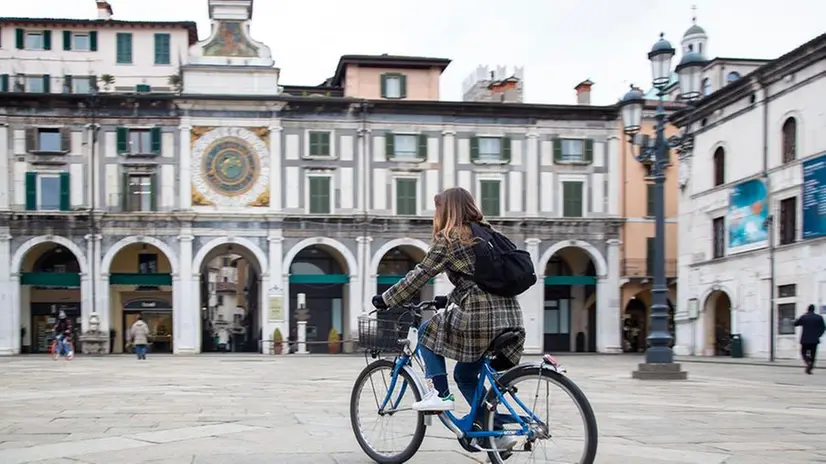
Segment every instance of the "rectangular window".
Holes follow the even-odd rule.
[[[309,178],[309,197],[309,214],[327,214],[331,213],[331,199],[330,195],[331,177],[313,176]]]
[[[43,76],[25,76],[25,93],[45,93],[45,81]]]
[[[388,99],[401,99],[406,97],[406,76],[399,74],[381,74],[381,97]]]
[[[791,298],[796,297],[796,284],[789,284],[785,285],[781,285],[777,287],[778,293],[777,298]]]
[[[128,181],[128,211],[153,211],[153,187],[152,182],[153,180],[151,175],[130,175]]]
[[[25,49],[30,50],[45,50],[45,46],[44,33],[41,31],[34,31],[30,32],[25,32]]]
[[[139,129],[138,130],[129,130],[129,153],[136,154],[142,154],[151,153],[151,130]]]
[[[62,152],[62,137],[60,129],[54,128],[47,128],[43,129],[37,129],[37,152]]]
[[[414,159],[418,157],[417,135],[393,135],[394,141],[394,148],[393,157],[400,158],[412,158]]]
[[[569,300],[565,299],[559,300],[546,300],[544,304],[544,325],[543,329],[545,334],[568,334],[570,330]]]
[[[153,253],[138,253],[138,274],[154,274],[158,273],[158,255]]]
[[[314,157],[327,157],[331,156],[330,147],[330,132],[316,131],[311,131],[309,134],[309,156]]]
[[[91,92],[92,88],[92,76],[72,76],[71,81],[71,89],[72,93],[79,94],[87,94]]]
[[[37,210],[48,211],[56,211],[61,210],[61,179],[59,174],[39,174],[37,177]]]
[[[132,33],[116,33],[116,62],[119,64],[132,64]]]
[[[796,228],[797,224],[797,210],[796,197],[792,197],[781,200],[780,205],[780,222],[779,239],[780,245],[784,245],[794,243],[796,240],[797,232]]]
[[[563,190],[563,217],[583,217],[583,182],[562,182]]]
[[[496,180],[480,180],[480,205],[482,213],[485,217],[496,217],[501,216],[500,191],[500,181]]]
[[[655,238],[651,237],[646,239],[646,268],[647,266],[646,276],[653,276],[654,274],[655,245]]]
[[[170,64],[170,34],[166,33],[159,33],[154,36],[155,40],[154,47],[154,56],[155,64],[160,65],[166,65]]]
[[[725,218],[723,217],[713,218],[713,258],[721,258],[725,256]]]
[[[72,49],[76,51],[91,51],[91,41],[89,33],[75,33],[71,35],[72,43]]]
[[[584,154],[584,144],[582,140],[561,140],[562,150],[562,162],[579,162],[583,160]]]
[[[396,211],[398,215],[417,215],[417,185],[418,183],[416,179],[396,179]]]
[[[554,163],[591,163],[593,160],[593,140],[589,139],[556,139],[553,141]]]
[[[796,318],[796,303],[784,303],[782,304],[778,304],[777,309],[777,313],[778,335],[794,335],[795,331],[794,322]]]
[[[646,217],[655,217],[655,185],[651,183],[646,185],[646,195],[647,199],[646,208]]]

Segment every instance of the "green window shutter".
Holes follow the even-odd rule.
[[[64,93],[72,93],[72,81],[73,77],[71,75],[67,75],[65,76],[64,77]]]
[[[400,98],[405,98],[407,97],[406,88],[406,75],[401,74],[403,75],[399,75],[400,89]]]
[[[124,127],[118,127],[116,130],[117,149],[117,153],[120,154],[128,153],[128,138],[129,136],[128,129]]]
[[[583,142],[584,150],[583,155],[583,161],[589,164],[593,162],[593,139],[585,139]]]
[[[150,186],[150,207],[151,211],[157,211],[157,206],[158,176],[157,172],[151,175]]]
[[[162,136],[161,127],[151,127],[150,133],[151,145],[151,153],[156,154],[160,154],[161,152],[162,140]]]
[[[123,172],[122,177],[122,199],[121,197],[122,205],[122,211],[129,211],[129,198],[130,194],[129,189],[129,174]]]
[[[563,182],[563,217],[583,217],[582,185],[583,186],[582,182]]]
[[[419,134],[418,139],[417,154],[419,158],[423,160],[427,158],[428,152],[428,138],[426,134]]]
[[[322,156],[332,156],[331,149],[331,136],[330,132],[323,132],[320,137],[321,147],[321,152]]]
[[[511,159],[511,139],[507,137],[503,137],[500,141],[501,147],[501,152],[500,157],[502,161],[510,163]]]
[[[479,141],[478,137],[470,137],[470,158],[472,162],[476,162],[479,157]]]
[[[387,75],[383,73],[380,77],[380,84],[381,98],[386,98],[387,96]]]
[[[70,175],[66,172],[62,172],[60,175],[60,211],[70,211]]]
[[[21,50],[25,48],[25,30],[21,28],[17,28],[16,31],[16,48]]]
[[[51,31],[49,30],[45,30],[42,32],[43,36],[43,49],[46,50],[51,50]]]
[[[116,36],[116,62],[120,64],[132,64],[132,37],[131,33],[118,33]]]
[[[71,31],[65,30],[67,31],[63,31],[63,50],[68,51],[72,50],[72,35]]]
[[[391,158],[395,156],[395,135],[391,133],[387,133],[385,136],[385,145],[386,151],[385,158]]]
[[[417,181],[414,179],[396,179],[396,211],[398,215],[417,215]]]
[[[29,211],[37,210],[37,173],[33,172],[27,172],[25,178],[26,198],[25,209]]]
[[[646,255],[646,276],[653,276],[653,267],[655,251],[654,249],[655,239],[651,237],[646,239],[646,246],[647,250]]]
[[[43,93],[50,93],[51,91],[50,85],[51,83],[51,76],[49,75],[44,75],[42,76],[43,80]]]
[[[154,56],[155,64],[170,64],[170,34],[165,33],[154,34]]]
[[[501,215],[500,206],[500,185],[499,181],[488,180],[486,181],[480,181],[480,186],[482,201],[482,210],[484,216],[490,216],[495,217]]]
[[[563,161],[562,143],[562,139],[555,139],[552,141],[553,145],[553,155],[555,163],[559,163]]]
[[[90,51],[94,52],[98,50],[98,40],[97,31],[90,31],[89,35],[90,37]]]
[[[319,133],[315,132],[309,132],[309,151],[308,156],[319,156],[320,145],[319,140]]]
[[[9,90],[9,75],[7,74],[3,74],[1,75],[0,76],[0,92],[8,92]]]
[[[655,185],[651,183],[646,185],[647,205],[646,212],[646,216],[650,217],[654,217],[654,197]]]
[[[330,177],[310,177],[310,214],[326,214],[330,213]]]

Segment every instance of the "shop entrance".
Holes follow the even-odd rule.
[[[731,356],[731,312],[732,306],[730,298],[726,292],[719,290],[711,293],[707,299],[704,308],[705,330],[706,338],[705,349],[706,355],[723,356]]]
[[[597,282],[595,266],[585,251],[576,247],[566,247],[555,253],[546,264],[544,275],[544,293],[543,330],[544,334],[543,347],[545,352],[566,352],[570,351],[585,352],[596,352],[596,286]]]

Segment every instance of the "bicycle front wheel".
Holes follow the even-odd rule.
[[[499,381],[503,395],[501,400],[494,391],[489,391],[486,401],[491,407],[485,409],[484,426],[487,431],[502,430],[516,431],[522,428],[513,418],[513,414],[506,404],[527,424],[530,434],[490,440],[488,448],[508,451],[488,451],[491,463],[502,464],[508,458],[508,464],[516,462],[534,462],[577,464],[593,464],[597,453],[598,439],[597,422],[592,407],[581,389],[566,376],[550,369],[527,364],[516,368],[504,375]]]
[[[368,365],[357,378],[351,395],[350,406],[350,415],[352,427],[356,438],[363,451],[372,459],[380,464],[401,464],[412,458],[420,447],[425,435],[425,427],[423,414],[412,410],[412,403],[421,399],[421,393],[409,374],[403,369],[394,380],[395,364],[388,360],[378,360]]]

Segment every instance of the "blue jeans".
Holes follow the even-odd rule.
[[[141,345],[135,345],[134,348],[136,355],[138,359],[145,359],[145,358],[147,351],[147,345],[143,344],[139,344]]]
[[[56,336],[58,343],[58,354],[62,356],[67,355],[70,349],[70,346],[64,335],[61,334]]]
[[[457,362],[454,371],[453,376],[458,388],[470,406],[473,402],[483,365],[483,359],[472,362]],[[425,374],[426,378],[431,379],[435,376],[442,375],[447,375],[445,358],[435,353],[421,343],[421,338],[418,346],[423,360],[425,364]],[[494,429],[502,429],[502,424],[508,422],[508,418],[512,422],[510,415],[497,413],[494,422]],[[485,397],[481,397],[477,406],[477,420],[482,420],[479,414],[482,410],[481,404]],[[429,321],[425,321],[420,327],[419,332],[423,334]]]

